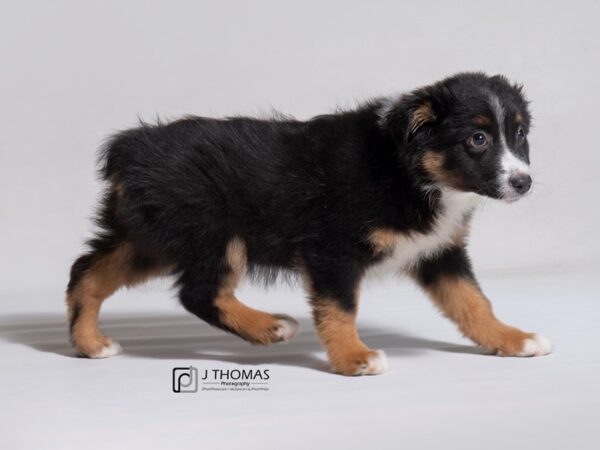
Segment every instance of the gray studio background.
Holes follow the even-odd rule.
[[[176,118],[184,114],[221,116],[236,114],[268,114],[273,108],[303,119],[376,96],[408,90],[465,69],[504,74],[525,84],[536,123],[530,137],[536,186],[533,197],[511,206],[490,201],[476,218],[471,246],[478,272],[559,270],[569,266],[588,266],[598,262],[600,216],[597,205],[598,164],[600,160],[597,141],[600,65],[599,3],[595,2],[462,1],[458,2],[277,2],[161,2],[121,1],[87,2],[0,2],[0,290],[6,293],[58,291],[65,287],[69,265],[92,230],[89,219],[101,187],[95,178],[95,151],[110,132],[135,125],[139,117],[147,120]]]

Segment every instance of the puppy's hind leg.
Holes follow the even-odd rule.
[[[121,350],[119,344],[101,333],[98,324],[99,311],[104,300],[121,287],[125,286],[129,287],[142,282],[150,277],[164,272],[164,267],[159,267],[139,257],[136,253],[133,244],[125,242],[103,242],[102,245],[77,259],[71,268],[71,276],[67,291],[66,299],[68,307],[69,326],[72,343],[80,355],[92,358],[104,358],[118,354]]]
[[[246,306],[235,297],[234,291],[245,271],[246,263],[246,250],[243,241],[238,238],[233,238],[224,247],[224,254],[215,257],[215,261],[199,261],[191,267],[184,271],[179,283],[181,287],[180,298],[183,305],[187,310],[212,325],[233,333],[254,344],[268,344],[289,340],[297,333],[299,325],[296,320],[288,316],[280,314],[271,314]]]

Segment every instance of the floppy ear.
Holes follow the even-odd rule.
[[[433,123],[437,120],[437,116],[433,109],[430,101],[426,100],[421,104],[417,107],[409,111],[409,119],[408,128],[409,136],[415,134],[423,125]]]
[[[409,144],[421,135],[427,135],[439,120],[442,112],[440,100],[435,96],[432,89],[425,88],[403,96],[397,101],[390,105],[384,117],[385,124],[396,141],[405,145]]]
[[[406,145],[413,141],[415,137],[419,132],[424,131],[437,120],[437,115],[430,98],[419,96],[413,94],[409,94],[400,98],[400,100],[391,105],[384,118],[387,126],[390,132],[398,142]]]

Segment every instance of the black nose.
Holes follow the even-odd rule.
[[[510,177],[509,181],[511,185],[519,194],[523,194],[527,192],[530,188],[532,184],[532,180],[530,176],[526,174],[518,174]]]

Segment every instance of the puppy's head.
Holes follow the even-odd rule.
[[[478,72],[457,75],[404,96],[397,102],[388,107],[383,118],[385,124],[397,142],[418,166],[432,184],[457,189],[511,202],[520,198],[528,192],[532,184],[529,168],[529,156],[528,135],[530,124],[530,114],[521,87],[510,83],[502,76],[489,77]]]

